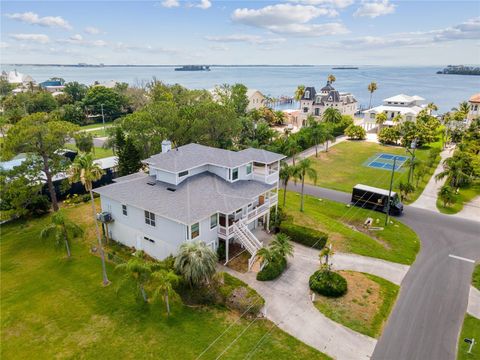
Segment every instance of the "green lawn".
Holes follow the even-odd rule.
[[[472,276],[472,285],[476,288],[480,290],[480,264],[477,264],[474,269]],[[480,343],[480,338],[479,341]]]
[[[446,207],[444,207],[442,202],[438,198],[436,204],[439,211],[445,214],[454,214],[460,212],[463,208],[464,205],[474,199],[475,197],[480,196],[480,181],[477,181],[463,188],[460,188],[459,193],[455,198],[455,202]]]
[[[319,311],[329,318],[353,330],[371,337],[377,338],[381,335],[383,327],[392,309],[400,287],[384,279],[373,275],[348,271],[341,271],[342,275],[347,279],[348,286],[348,290],[347,294],[339,298],[328,298],[317,294],[314,304]]]
[[[469,360],[480,359],[480,320],[472,316],[467,314],[465,317],[462,329],[459,337],[458,344],[458,349],[457,360]],[[464,340],[466,338],[475,338],[475,343],[470,354],[468,352],[469,346],[470,344],[465,343]]]
[[[375,226],[384,226],[385,215],[375,211],[354,207],[324,199],[320,200],[311,196],[305,196],[305,209],[303,213],[299,211],[300,203],[300,195],[293,192],[287,192],[286,212],[293,217],[294,223],[323,231],[329,234],[328,242],[333,244],[334,250],[344,252],[349,252],[404,264],[412,264],[420,247],[420,240],[414,231],[394,218],[390,218],[393,223],[382,230],[374,231],[365,230],[362,226],[367,217],[373,217]],[[283,191],[279,197],[282,204]]]
[[[0,241],[1,271],[1,359],[42,359],[65,358],[104,359],[136,359],[149,358],[172,359],[194,359],[213,341],[231,325],[230,330],[200,359],[214,359],[233,342],[235,338],[245,331],[222,356],[228,359],[244,359],[255,347],[264,335],[268,334],[259,345],[252,359],[328,359],[324,355],[288,335],[266,320],[241,320],[234,325],[239,315],[220,307],[210,307],[194,308],[183,306],[176,301],[172,306],[173,313],[170,319],[166,317],[163,305],[140,306],[129,293],[115,293],[119,275],[114,272],[112,264],[108,264],[108,272],[113,284],[105,288],[101,286],[101,265],[99,259],[89,253],[89,247],[94,244],[89,205],[85,204],[66,209],[68,216],[77,223],[90,227],[84,239],[74,243],[72,247],[73,259],[65,259],[63,249],[55,250],[51,244],[41,241],[38,236],[40,229],[49,222],[49,217],[28,221],[19,221],[2,226],[2,236]]]
[[[106,149],[101,147],[94,147],[93,151],[94,157],[94,159],[98,159],[112,156],[114,155],[113,150],[109,148]],[[73,144],[67,143],[66,145],[65,143],[65,148],[73,150],[77,150],[77,148],[75,144]]]
[[[368,167],[364,165],[370,158],[374,158],[376,154],[382,153],[409,156],[404,148],[388,146],[362,141],[345,141],[329,149],[328,153],[323,152],[319,154],[318,159],[314,156],[311,157],[318,175],[317,184],[319,186],[346,192],[351,192],[354,185],[359,183],[380,188],[388,189],[390,181],[391,171],[383,170]],[[407,203],[413,201],[420,195],[438,163],[441,157],[438,157],[436,164],[430,170],[419,182],[416,191],[409,196]],[[408,169],[405,167],[404,171],[396,172],[394,189],[398,191],[398,185],[401,181],[406,182],[408,175]],[[429,148],[416,149],[416,157],[420,160],[425,160],[428,158]],[[440,143],[436,143],[431,145],[438,148]]]
[[[97,123],[81,126],[80,129],[82,130],[86,130],[100,128],[98,129],[103,128],[103,123],[99,122],[101,123]],[[105,125],[107,127],[112,125],[114,123],[110,122],[106,122]]]

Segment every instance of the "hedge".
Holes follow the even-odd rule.
[[[329,297],[339,297],[343,295],[347,292],[347,283],[346,279],[339,274],[335,272],[331,271],[326,271],[318,270],[310,277],[309,282],[309,286],[311,290],[321,295]]]
[[[280,232],[284,233],[290,237],[292,241],[311,247],[318,249],[322,249],[325,245],[328,238],[328,234],[317,230],[301,226],[286,222],[282,222],[280,226]]]
[[[263,269],[258,272],[256,278],[259,281],[266,281],[273,280],[280,276],[286,267],[287,263],[287,261],[285,258],[278,256],[275,261],[269,262],[265,267],[264,265]]]

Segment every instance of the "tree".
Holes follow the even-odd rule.
[[[180,277],[170,270],[161,269],[152,273],[152,276],[155,288],[153,298],[154,300],[162,298],[165,303],[167,311],[167,316],[171,315],[170,308],[169,298],[178,295],[173,288],[180,282]]]
[[[26,105],[27,111],[30,115],[37,112],[50,112],[57,108],[58,106],[57,102],[51,93],[47,91],[40,91],[34,93],[30,95],[29,94],[30,98]]]
[[[30,153],[39,156],[43,163],[43,171],[45,175],[52,204],[53,210],[58,212],[58,203],[53,183],[53,176],[64,170],[65,164],[65,158],[58,154],[58,150],[62,149],[67,139],[71,137],[78,128],[73,124],[63,121],[51,120],[47,113],[37,113],[27,116],[11,127],[5,142],[5,152],[9,157],[21,152]]]
[[[438,180],[446,177],[451,187],[458,187],[466,185],[470,183],[472,179],[474,172],[472,165],[472,159],[470,155],[464,152],[460,151],[456,151],[452,157],[448,158],[443,161],[443,168],[445,169],[434,177]]]
[[[399,187],[400,194],[401,196],[401,200],[407,199],[409,194],[413,193],[415,191],[415,187],[411,183],[407,182],[407,183],[400,182]]]
[[[215,252],[203,242],[197,241],[184,243],[180,247],[179,252],[175,258],[174,267],[176,271],[182,275],[186,282],[190,284],[190,286],[194,287],[205,284],[208,284],[210,280],[215,273],[216,269],[217,256]]]
[[[328,123],[327,126],[324,127],[325,131],[325,133],[323,139],[325,140],[326,144],[325,152],[328,152],[329,148],[329,141],[335,141],[335,136],[334,138],[332,126],[328,126],[330,125]]]
[[[336,77],[332,74],[330,74],[329,76],[328,74],[327,81],[331,84],[332,84],[336,81]]]
[[[273,251],[277,253],[282,257],[285,258],[288,256],[293,256],[294,250],[293,246],[288,235],[282,233],[278,233],[272,241],[270,245]]]
[[[328,267],[329,270],[331,265],[330,266],[329,260],[334,254],[334,252],[331,246],[324,246],[320,252],[319,257],[321,265],[322,263]],[[321,260],[324,259],[324,261]]]
[[[59,114],[60,120],[64,120],[75,124],[82,125],[85,123],[86,117],[84,111],[79,103],[74,103],[76,104],[67,104],[62,106],[59,110]]]
[[[296,91],[295,89],[294,98],[296,101],[300,101],[303,96],[305,89],[305,85],[298,85]]]
[[[68,94],[72,98],[73,102],[82,101],[85,96],[87,92],[88,88],[87,86],[78,82],[70,82],[65,84],[64,93]]]
[[[373,94],[377,89],[377,83],[375,82],[371,82],[368,86],[367,88],[370,93],[369,107],[368,107],[370,110],[371,106],[372,98]]]
[[[467,118],[468,114],[470,110],[470,104],[466,101],[463,102],[459,104],[458,112],[462,114],[463,118],[463,119]]]
[[[261,258],[264,266],[275,261],[275,260],[279,255],[275,250],[273,247],[269,246],[270,247],[263,247],[257,251],[257,255]]]
[[[126,99],[113,89],[107,88],[103,86],[94,86],[89,88],[83,100],[83,104],[87,107],[89,111],[98,116],[100,116],[102,112],[102,106],[103,108],[103,112],[106,119],[113,119],[120,116],[123,112],[123,108],[126,104]]]
[[[281,181],[282,181],[284,187],[283,202],[283,206],[285,206],[286,202],[286,197],[287,187],[289,180],[293,177],[295,172],[294,167],[295,166],[289,166],[287,162],[283,161],[281,165],[279,176]]]
[[[120,176],[124,176],[138,172],[143,166],[141,159],[140,153],[129,136],[126,138],[125,145],[118,152],[118,171]]]
[[[442,201],[443,205],[443,207],[447,207],[448,205],[453,203],[455,200],[455,193],[451,186],[447,185],[443,185],[440,189],[438,193],[438,198]]]
[[[83,234],[83,229],[78,225],[68,219],[62,211],[58,211],[52,215],[51,219],[51,223],[43,228],[40,233],[40,237],[43,239],[53,239],[57,246],[63,243],[65,246],[68,257],[71,257],[71,254],[69,242],[70,240]]]
[[[94,144],[92,135],[87,132],[78,132],[78,133],[74,135],[75,143],[79,151],[86,153],[88,153],[92,151]]]
[[[249,102],[247,95],[247,86],[238,83],[233,85],[225,84],[215,87],[214,93],[220,103],[227,107],[231,107],[235,111],[238,116],[242,116],[246,114],[246,110],[248,106]]]
[[[119,283],[117,287],[117,291],[124,287],[133,281],[135,284],[136,291],[135,291],[137,295],[140,295],[144,303],[148,303],[148,297],[145,288],[151,277],[152,272],[151,265],[143,260],[140,255],[138,255],[128,260],[128,262],[120,264],[115,267],[115,271],[122,272],[124,275],[123,280]]]
[[[315,185],[317,180],[317,173],[313,166],[312,160],[306,158],[301,160],[295,168],[294,177],[295,178],[301,181],[301,200],[300,211],[303,212],[304,210],[304,183],[307,176],[314,181]]]
[[[414,171],[414,175],[416,182],[416,187],[418,187],[420,180],[424,178],[424,177],[427,173],[427,169],[425,165],[424,164],[420,164],[420,166],[417,166],[415,173]]]
[[[309,128],[309,133],[312,141],[315,145],[315,156],[318,157],[318,145],[319,143],[323,143],[326,139],[326,135],[325,126],[319,122],[315,120],[313,116],[308,116],[307,121]]]
[[[302,149],[299,145],[294,137],[290,136],[285,140],[284,150],[286,155],[290,157],[292,157],[293,164],[295,167],[295,158],[296,154],[300,152]]]
[[[342,120],[342,116],[339,110],[332,107],[328,107],[323,113],[322,117],[323,121],[328,122],[326,123],[336,124],[340,123]]]
[[[379,113],[375,116],[376,124],[378,125],[377,128],[377,135],[379,135],[383,125],[387,120],[387,116],[386,114],[382,112],[383,113]]]
[[[437,105],[432,102],[430,102],[427,106],[426,108],[431,112],[438,111],[438,109]]]
[[[103,284],[107,286],[109,282],[106,271],[105,257],[101,238],[97,219],[96,218],[96,214],[94,198],[92,188],[93,190],[93,182],[100,180],[104,173],[100,166],[93,161],[93,157],[91,153],[78,155],[69,170],[70,179],[68,180],[72,183],[80,181],[84,186],[87,192],[89,192],[90,196],[93,218],[94,218],[97,240],[99,248],[102,265]]]
[[[345,129],[345,134],[348,138],[356,140],[364,140],[366,137],[366,133],[365,129],[361,126],[353,125],[351,125]]]

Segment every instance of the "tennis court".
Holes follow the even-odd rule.
[[[374,159],[367,162],[366,166],[377,169],[392,170],[393,168],[394,160],[396,157],[395,166],[395,171],[400,170],[406,161],[407,161],[408,157],[399,155],[395,155],[384,153],[375,155],[377,156]]]

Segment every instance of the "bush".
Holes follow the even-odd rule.
[[[362,140],[366,139],[366,133],[365,129],[361,126],[354,125],[352,124],[345,129],[344,133],[349,139],[358,140]]]
[[[217,252],[218,260],[221,261],[225,260],[226,258],[226,247],[225,242],[219,242],[218,245]]]
[[[378,136],[378,139],[381,144],[387,144],[396,145],[400,139],[400,133],[397,127],[384,127],[380,132]]]
[[[226,301],[226,306],[231,309],[236,310],[242,314],[247,313],[251,315],[257,315],[263,306],[264,304],[264,299],[254,291],[244,286],[242,286],[234,289],[229,296]]]
[[[90,201],[90,194],[85,194],[83,195],[82,196],[82,200],[85,204],[86,203]]]
[[[294,241],[304,245],[318,249],[322,249],[325,245],[328,238],[328,234],[321,232],[317,230],[293,224],[294,223],[283,222],[280,226],[280,232],[284,233],[290,237],[292,241]]]
[[[287,263],[286,259],[279,256],[274,259],[276,260],[268,263],[264,266],[262,270],[257,273],[256,279],[259,281],[268,281],[273,280],[280,276],[283,272],[286,267]]]
[[[335,272],[327,270],[318,270],[310,277],[309,282],[309,286],[311,290],[321,295],[329,297],[339,297],[344,295],[347,291],[347,283],[346,279],[339,274]]]

